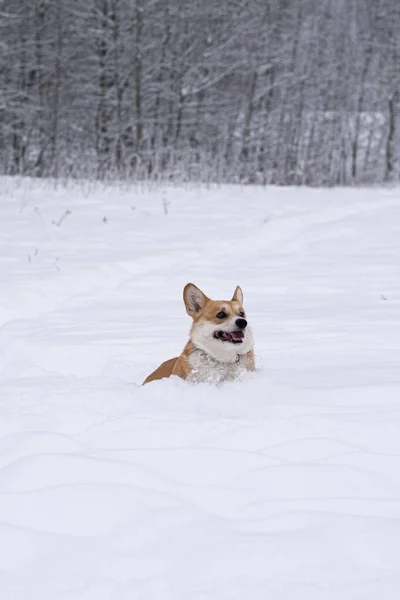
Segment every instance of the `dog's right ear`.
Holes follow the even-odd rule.
[[[183,293],[183,297],[185,305],[187,312],[192,318],[203,309],[208,299],[198,287],[191,283],[188,283],[185,287]]]

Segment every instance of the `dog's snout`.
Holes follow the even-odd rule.
[[[245,329],[247,325],[247,320],[243,318],[238,318],[236,321],[236,325],[241,329]]]

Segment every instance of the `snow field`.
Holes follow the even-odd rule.
[[[400,592],[400,277],[400,194],[398,189],[319,190],[251,187],[193,188],[88,187],[69,185],[57,188],[49,182],[4,179],[0,181],[0,562],[0,594],[6,600],[266,600],[356,600],[397,599]],[[240,283],[255,336],[258,372],[217,388],[170,379],[138,387],[146,375],[162,361],[182,351],[190,324],[180,295],[185,282],[192,281],[212,297],[228,297]]]

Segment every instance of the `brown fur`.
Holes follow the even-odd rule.
[[[160,365],[157,369],[148,376],[143,383],[143,385],[151,381],[169,377],[173,374],[174,367],[178,360],[178,357],[174,358],[166,361]]]
[[[183,294],[184,301],[187,312],[193,319],[192,330],[199,319],[203,319],[218,325],[219,321],[215,315],[223,309],[228,318],[243,312],[245,317],[245,312],[241,303],[242,292],[238,285],[233,296],[231,301],[215,301],[210,299],[206,296],[192,284],[187,284],[184,289]],[[189,357],[196,349],[190,339],[180,356],[168,360],[163,363],[144,380],[143,385],[152,381],[176,375],[184,379],[188,378],[192,370],[189,361]],[[248,371],[255,371],[254,351],[252,350],[245,355],[245,366]],[[193,307],[193,301],[190,297],[190,292],[191,288],[195,288],[201,294],[199,307]]]

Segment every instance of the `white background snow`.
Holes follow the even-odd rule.
[[[2,178],[0,182],[0,590],[2,600],[396,600],[400,594],[400,193],[398,189],[321,190],[247,187],[175,188],[64,186]],[[190,324],[182,303],[182,287],[191,280],[213,298],[228,298],[240,283],[255,336],[258,372],[218,388],[170,379],[139,387],[146,375],[164,360],[182,352]]]

